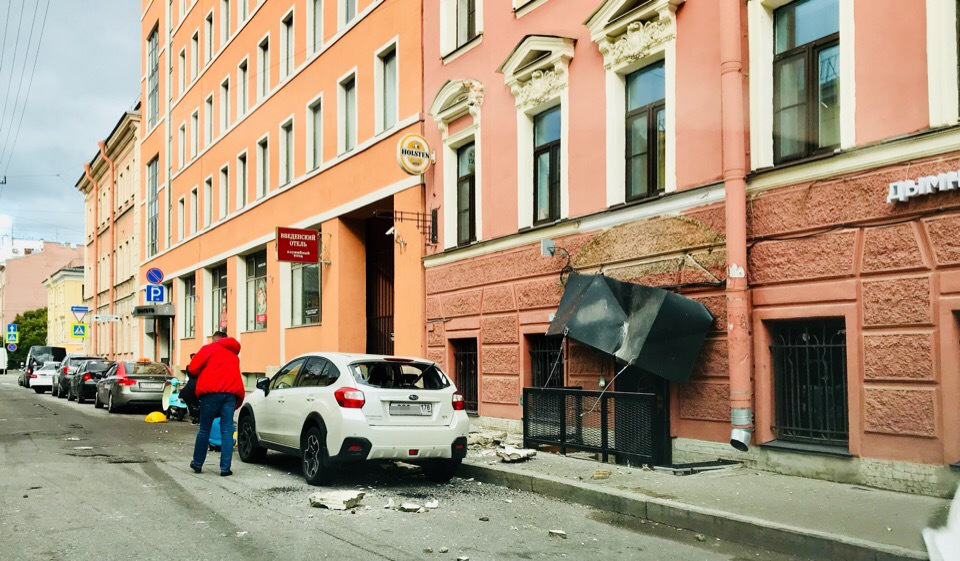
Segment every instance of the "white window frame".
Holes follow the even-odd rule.
[[[247,4],[249,0],[238,0],[237,7],[237,24],[238,28],[247,19],[248,15],[248,8]]]
[[[317,53],[322,49],[324,42],[324,17],[323,8],[324,4],[323,0],[306,0],[306,14],[307,18],[306,25],[306,33],[307,53],[310,55]],[[315,42],[314,38],[317,33],[317,23],[319,23],[319,42]],[[318,18],[315,3],[319,3],[319,21]]]
[[[270,82],[270,38],[268,32],[257,43],[257,83],[256,85],[258,98],[258,102],[264,99],[270,92],[271,85]]]
[[[230,115],[230,77],[228,76],[221,81],[220,88],[219,104],[220,122],[220,135],[222,136],[229,129],[231,124]]]
[[[399,122],[400,108],[400,79],[399,36],[395,36],[389,41],[374,52],[374,68],[375,129],[377,134],[394,127]],[[395,97],[396,117],[393,124],[388,127],[383,126],[385,107],[383,96],[383,88],[386,77],[383,57],[393,50],[396,63],[396,86]]]
[[[346,14],[346,4],[347,0],[338,0],[338,29],[342,29],[359,17],[360,13],[359,1],[354,0],[354,14],[353,18],[347,19]]]
[[[960,92],[958,92],[958,63],[957,8],[955,0],[926,0],[926,45],[929,105],[929,120],[931,128],[956,125],[960,119]]]
[[[795,0],[752,0],[747,3],[750,69],[749,78],[750,140],[751,170],[755,170],[774,166],[773,135],[774,109],[773,105],[774,93],[773,63],[774,57],[774,11]],[[840,150],[846,150],[856,146],[856,101],[854,0],[838,0],[839,7],[840,93]],[[951,48],[956,52],[955,43]]]
[[[221,0],[220,21],[220,43],[221,49],[229,40],[231,35],[230,32],[230,0]]]
[[[194,186],[190,191],[189,214],[189,224],[190,236],[198,232],[199,220],[199,190],[198,186]]]
[[[278,187],[284,187],[289,186],[294,180],[294,172],[293,168],[295,164],[294,158],[295,154],[295,138],[294,115],[292,114],[281,122],[278,128],[278,136],[279,140],[278,151]],[[288,125],[290,129],[290,147],[285,146],[287,137],[285,129]],[[289,155],[289,161],[291,169],[287,169],[288,159],[287,150],[293,153]]]
[[[632,13],[630,18],[614,17],[626,5],[626,0],[607,0],[586,23],[591,35],[604,58],[605,77],[606,195],[606,206],[622,205],[626,200],[626,80],[628,75],[663,60],[665,94],[664,105],[666,133],[665,160],[665,192],[674,192],[677,187],[676,162],[676,11],[686,0],[657,0]],[[639,28],[629,29],[633,23],[641,23]]]
[[[229,198],[229,163],[224,163],[219,170],[218,201],[218,213],[217,211],[218,221],[222,220],[226,217]]]
[[[182,95],[186,90],[187,83],[186,72],[186,66],[187,62],[186,57],[186,48],[182,48],[179,54],[178,63],[179,94]]]
[[[214,113],[214,95],[211,91],[204,101],[204,147],[208,147],[212,143],[214,136],[214,124],[215,120]]]
[[[295,8],[292,7],[281,19],[280,32],[280,39],[281,45],[280,58],[279,79],[281,82],[296,72],[295,61],[296,48],[295,17]],[[289,26],[286,24],[289,19]]]
[[[178,135],[179,169],[183,169],[186,165],[187,160],[186,156],[187,152],[186,146],[187,142],[186,129],[186,120],[180,124]]]
[[[187,227],[187,218],[186,214],[187,210],[185,197],[181,196],[178,201],[178,241],[183,241],[185,238]]]
[[[305,160],[307,163],[306,168],[308,173],[317,169],[323,164],[323,123],[324,119],[323,114],[324,105],[323,100],[323,93],[310,100],[306,105],[305,120]],[[315,107],[319,107],[321,128],[319,136],[316,133],[313,115]],[[314,157],[315,153],[319,153],[319,160]]]
[[[212,8],[205,17],[204,22],[204,56],[204,67],[212,61],[215,52],[214,43],[214,11]]]
[[[191,61],[191,82],[197,79],[199,71],[200,41],[200,31],[197,27],[191,37],[191,48],[192,52]]]
[[[191,160],[197,156],[199,147],[199,110],[194,110],[191,116]]]
[[[237,70],[237,109],[236,113],[238,119],[246,114],[248,110],[249,100],[249,57],[244,57],[244,59],[238,63]]]
[[[557,106],[561,108],[560,221],[569,216],[570,119],[569,108],[568,65],[574,54],[574,40],[570,38],[538,35],[529,35],[522,40],[497,70],[504,75],[504,80],[515,99],[517,128],[518,229],[533,227],[534,168],[533,163],[534,141],[534,119],[536,115]],[[522,62],[533,52],[545,52],[550,53],[529,65]]]
[[[263,198],[269,193],[269,181],[270,177],[269,160],[270,143],[269,142],[269,132],[256,140],[256,200]],[[265,148],[263,145],[265,141]]]
[[[246,149],[236,155],[236,170],[235,174],[236,190],[236,209],[238,211],[246,206],[249,196],[249,159],[248,152]]]
[[[446,63],[450,62],[457,57],[446,58],[455,53],[459,56],[472,49],[482,42],[483,32],[483,0],[476,0],[476,37],[462,45],[457,46],[457,15],[458,0],[440,0],[439,8],[440,20],[439,36],[440,40],[440,53]]]
[[[437,94],[430,108],[430,113],[438,127],[442,142],[442,157],[438,165],[442,168],[443,202],[443,248],[457,248],[457,186],[458,172],[457,153],[459,148],[471,142],[475,143],[475,200],[473,201],[475,217],[475,237],[477,242],[482,241],[482,196],[481,107],[484,96],[484,88],[480,82],[472,79],[448,81]],[[454,135],[449,134],[449,124],[462,118],[471,119],[472,123]]]
[[[359,88],[357,67],[355,67],[337,79],[337,93],[338,97],[337,110],[338,150],[338,154],[344,154],[354,150],[359,144],[359,122],[358,115],[359,111],[358,107],[359,103]],[[346,146],[346,129],[348,124],[346,120],[345,109],[345,84],[352,79],[353,81],[354,94],[355,98],[353,119],[354,131],[354,145],[348,149]]]
[[[213,195],[214,191],[213,180],[213,176],[209,175],[204,181],[203,188],[203,200],[202,204],[203,210],[203,214],[202,229],[207,229],[213,224]]]

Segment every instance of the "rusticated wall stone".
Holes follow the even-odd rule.
[[[723,204],[719,204],[707,207],[699,207],[685,213],[685,215],[707,226],[707,227],[720,234],[725,234],[725,209]]]
[[[730,417],[729,385],[725,383],[710,383],[691,382],[682,385],[676,386],[679,390],[680,406],[680,417],[688,419],[722,421],[728,421]]]
[[[933,334],[904,334],[864,335],[864,371],[866,379],[879,379],[883,378],[898,379],[929,380],[933,378]]]
[[[440,297],[428,297],[426,300],[426,317],[428,320],[437,319],[443,319],[443,315],[441,299]]]
[[[518,350],[518,346],[499,346],[495,347],[487,346],[482,347],[482,358],[481,371],[484,375],[489,374],[519,374]]]
[[[916,237],[913,226],[909,224],[903,224],[884,228],[865,228],[864,233],[864,243],[862,261],[862,272],[868,272],[893,271],[920,267],[924,265],[919,243]]]
[[[706,339],[694,367],[693,376],[704,377],[715,377],[728,378],[728,344],[726,339]]]
[[[442,296],[442,307],[445,318],[457,317],[480,314],[481,290],[472,290],[472,291],[446,295]]]
[[[865,325],[883,325],[925,323],[931,322],[932,314],[930,296],[930,282],[928,277],[885,280],[863,281],[863,320]]]
[[[443,348],[428,348],[427,358],[432,361],[438,364],[442,369],[446,370],[445,359],[445,353]]]
[[[563,287],[560,281],[559,273],[557,275],[542,279],[526,282],[517,283],[515,286],[519,308],[522,310],[551,307],[555,307],[559,304],[563,291]]]
[[[431,347],[442,347],[445,343],[445,330],[443,322],[435,322],[428,325],[427,334],[427,345]],[[432,325],[432,331],[430,328]]]
[[[873,388],[867,387],[865,394],[865,429],[870,432],[900,435],[935,436],[935,391],[926,389],[905,389]]]
[[[575,267],[589,267],[622,260],[677,251],[692,247],[719,245],[723,243],[723,236],[705,224],[687,216],[673,216],[634,222],[613,227],[594,236],[572,260]]]
[[[515,404],[519,404],[520,388],[519,379],[516,377],[492,376],[484,376],[482,383],[482,401],[488,403]]]
[[[586,345],[569,340],[566,359],[566,369],[571,377],[596,377],[608,374],[611,366],[612,359],[606,354]]]
[[[960,216],[955,215],[949,217],[930,219],[926,224],[931,244],[933,246],[936,259],[939,265],[948,265],[960,263]]]
[[[750,274],[752,283],[760,284],[833,277],[852,274],[854,270],[856,231],[845,231],[837,233],[803,239],[761,242],[753,246],[750,252]]]
[[[483,289],[483,295],[482,310],[484,314],[517,310],[513,290],[511,286],[506,286],[499,286],[487,287]]]
[[[704,304],[714,318],[710,328],[712,331],[721,332],[725,332],[726,313],[726,296],[722,294],[718,295],[704,296],[689,296],[692,298]]]
[[[517,318],[514,314],[506,316],[485,317],[481,319],[481,336],[483,344],[512,343],[518,343],[518,329]]]

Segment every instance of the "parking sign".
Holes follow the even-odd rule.
[[[161,303],[165,301],[164,294],[164,285],[146,285],[146,301],[150,303]]]

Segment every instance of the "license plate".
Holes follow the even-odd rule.
[[[390,405],[390,414],[396,416],[432,416],[432,403],[414,403],[392,402]]]
[[[142,383],[142,381],[139,385],[141,389],[153,390],[162,389],[164,384],[162,383]]]

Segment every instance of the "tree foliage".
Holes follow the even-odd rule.
[[[12,323],[18,324],[19,336],[18,350],[13,353],[8,353],[8,362],[11,369],[19,366],[21,362],[25,362],[30,346],[47,345],[47,307],[35,310],[29,311],[17,315]]]

